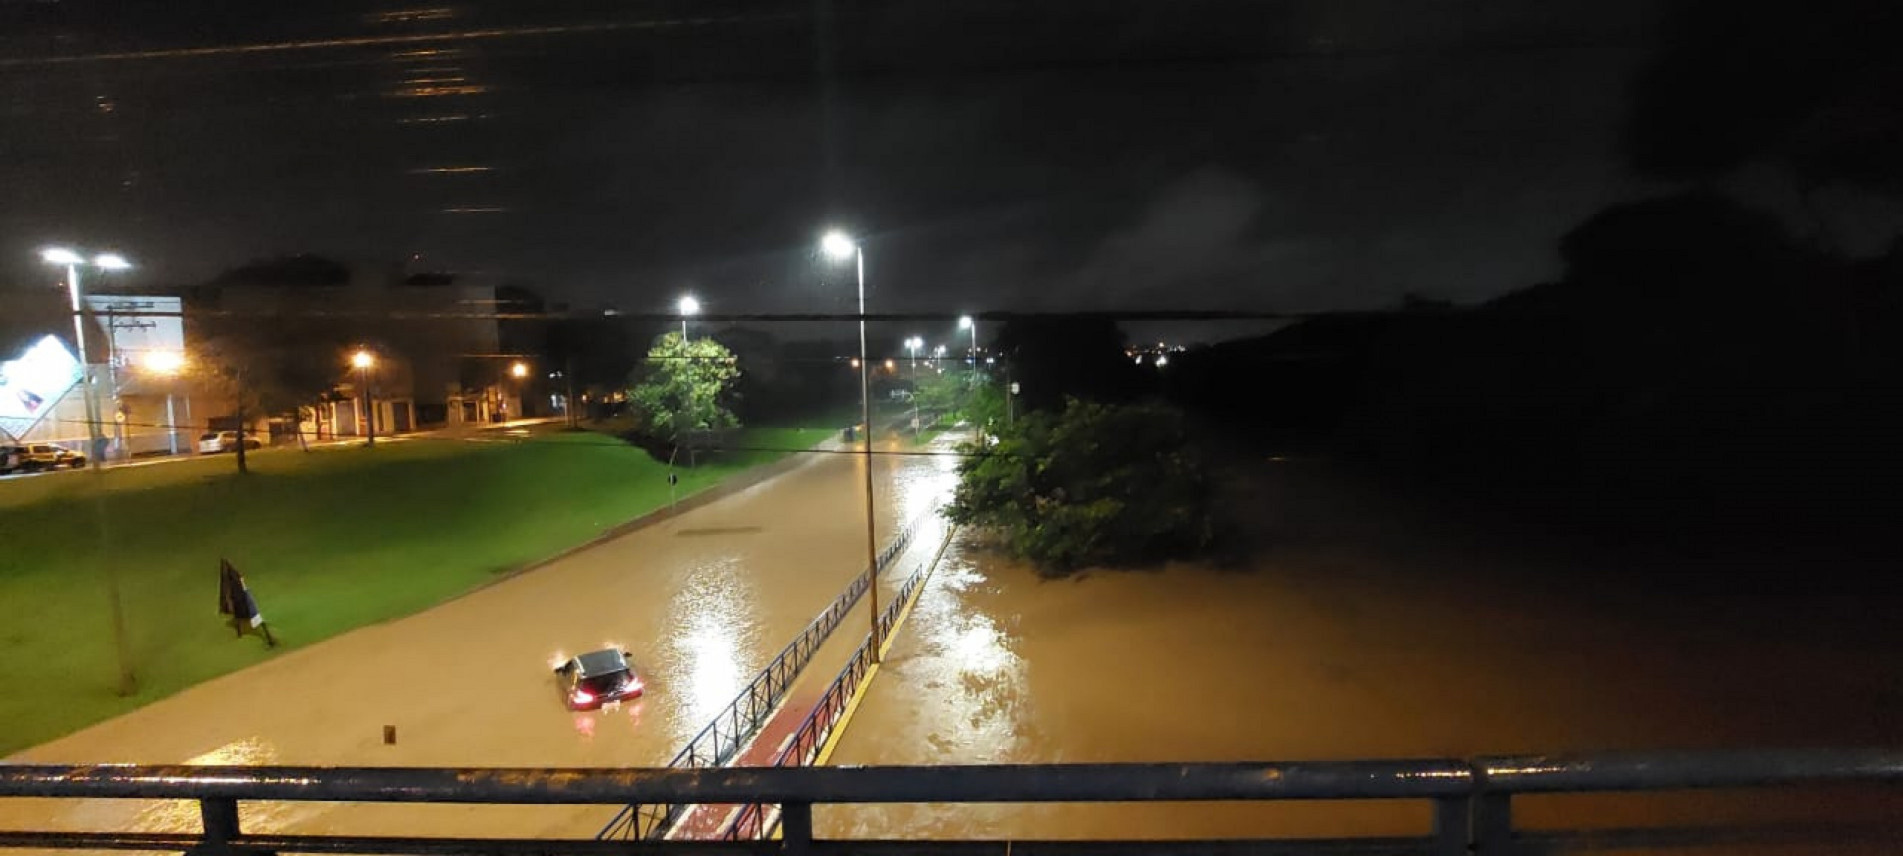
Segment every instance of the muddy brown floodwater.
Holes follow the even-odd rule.
[[[158,763],[377,766],[662,766],[865,567],[862,471],[858,455],[815,454],[809,462],[770,481],[407,618],[365,628],[290,653],[6,759],[15,763]],[[343,805],[242,803],[244,828],[253,832],[590,837],[615,813],[613,807]],[[0,829],[197,831],[197,807],[187,802],[0,800]],[[647,697],[618,709],[571,714],[561,703],[549,666],[562,656],[607,643],[628,647],[648,678]],[[932,514],[951,483],[949,459],[888,455],[876,459],[879,537],[884,544],[901,524]],[[385,724],[397,727],[396,745],[381,743]]]
[[[1324,471],[1289,470],[1269,508],[1280,542],[1239,567],[1176,566],[1047,580],[960,537],[946,555],[829,762],[843,765],[1336,759],[1758,746],[1896,746],[1903,742],[1903,684],[1894,656],[1899,633],[1887,615],[1844,599],[1680,603],[1600,588],[1592,568],[1483,550],[1439,537],[1432,513],[1408,512]],[[1423,834],[1430,826],[1426,803],[907,806],[821,807],[817,832],[828,837],[1127,838]],[[1517,820],[1529,827],[1848,817],[1861,820],[1903,818],[1903,801],[1879,792],[1821,791],[1802,795],[1747,793],[1520,799]],[[1903,851],[1903,836],[1871,852]],[[1529,579],[1577,581],[1552,585],[1523,585]]]

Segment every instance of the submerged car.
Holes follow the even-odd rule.
[[[605,704],[640,697],[644,691],[644,685],[634,665],[629,659],[630,652],[610,648],[585,653],[567,660],[554,668],[566,705],[572,710],[593,710]]]

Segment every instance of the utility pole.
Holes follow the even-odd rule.
[[[237,395],[235,404],[237,424],[237,440],[236,457],[237,467],[240,474],[248,474],[248,467],[246,454],[247,438],[245,411],[245,399],[246,391],[244,369],[241,365],[235,369]]]
[[[564,372],[567,393],[565,401],[565,409],[568,425],[571,429],[577,427],[579,422],[576,410],[578,403],[576,396],[574,376],[574,356],[572,352],[566,357]]]

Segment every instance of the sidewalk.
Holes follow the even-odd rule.
[[[791,686],[784,701],[747,745],[727,765],[731,767],[770,767],[789,744],[840,673],[869,634],[870,607],[863,598],[850,616],[829,636]],[[884,610],[907,580],[925,564],[932,561],[943,538],[943,529],[922,531],[880,577],[880,608]],[[677,826],[667,836],[669,840],[718,840],[744,806],[740,805],[698,805],[689,807]]]

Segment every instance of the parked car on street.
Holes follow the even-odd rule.
[[[644,685],[626,651],[611,648],[586,653],[569,659],[554,668],[565,704],[572,710],[595,710],[607,703],[640,697],[644,691]]]
[[[0,447],[0,473],[24,473],[66,468],[78,469],[86,465],[87,460],[84,455],[53,444],[38,443],[16,446]]]
[[[234,431],[207,432],[199,438],[197,450],[201,454],[212,454],[236,451],[238,444],[238,432]],[[248,436],[244,437],[244,447],[248,450],[262,448],[262,443],[257,437]]]

